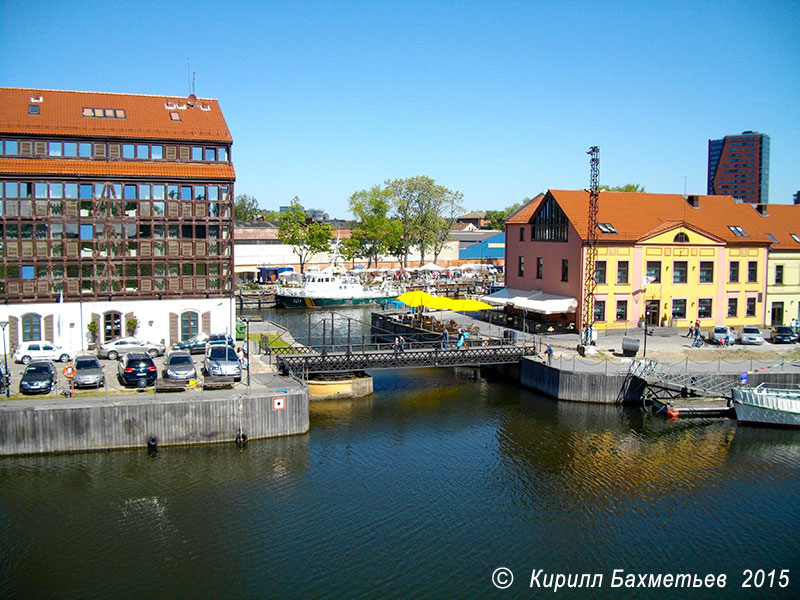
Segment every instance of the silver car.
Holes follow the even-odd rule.
[[[197,374],[193,359],[188,351],[180,350],[169,352],[166,358],[162,372],[163,379],[182,380],[192,380],[197,379]]]
[[[235,381],[241,381],[241,365],[234,348],[226,345],[220,345],[218,346],[212,346],[204,359],[204,365],[203,369],[204,375],[229,377],[233,377]]]
[[[738,336],[738,340],[740,344],[747,344],[760,345],[764,343],[763,337],[758,327],[752,326],[744,326]]]
[[[121,355],[133,352],[137,352],[149,354],[153,358],[164,354],[165,350],[165,345],[152,343],[133,337],[125,337],[121,338],[117,338],[108,342],[104,342],[99,345],[97,351],[98,358],[107,358],[111,360],[117,360]]]
[[[75,373],[73,377],[73,383],[76,388],[89,387],[99,388],[105,386],[105,379],[102,365],[99,362],[96,357],[89,355],[78,355],[74,361]]]

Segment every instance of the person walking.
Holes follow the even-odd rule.
[[[547,361],[548,365],[551,365],[552,358],[553,354],[553,350],[551,345],[549,344],[548,343],[545,353],[547,357]]]
[[[449,334],[447,328],[443,328],[442,341],[442,345],[443,349],[448,349],[449,341]]]
[[[405,346],[405,340],[403,336],[400,336],[399,339],[399,352],[404,352]]]
[[[691,338],[695,337],[694,336],[694,331],[695,329],[694,322],[690,322],[689,325],[689,329],[687,333],[684,337]]]
[[[400,344],[399,337],[396,336],[394,340],[393,351],[394,349],[394,354],[398,354],[400,350]]]

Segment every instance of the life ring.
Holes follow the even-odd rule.
[[[62,370],[63,375],[67,378],[71,379],[75,376],[77,372],[76,368],[72,365],[66,365]]]

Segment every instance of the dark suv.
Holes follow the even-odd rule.
[[[121,384],[138,386],[143,385],[139,382],[143,382],[145,386],[154,384],[158,374],[157,369],[151,357],[146,353],[132,353],[124,354],[118,363],[118,377]]]
[[[187,340],[174,344],[172,350],[186,350],[193,354],[205,353],[206,344],[213,346],[226,344],[231,347],[234,347],[234,340],[229,334],[217,334],[201,333]]]

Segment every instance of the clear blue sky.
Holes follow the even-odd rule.
[[[466,210],[501,208],[549,188],[582,189],[589,185],[588,146],[600,145],[600,183],[608,184],[638,183],[655,192],[706,193],[707,140],[754,129],[771,136],[770,202],[789,203],[800,186],[800,4],[791,1],[645,2],[562,1],[414,2],[393,1],[281,2],[71,2],[0,0],[0,86],[175,95],[189,94],[188,56],[196,76],[196,95],[219,99],[234,139],[233,156],[237,174],[236,193],[254,194],[263,208],[276,209],[296,195],[307,208],[325,208],[332,216],[347,217],[347,199],[352,193],[390,179],[426,175],[463,195]]]

